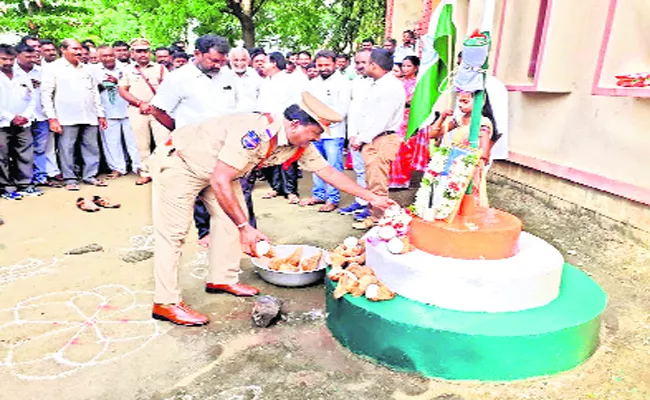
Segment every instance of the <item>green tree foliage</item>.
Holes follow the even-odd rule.
[[[0,8],[0,29],[25,34],[32,34],[57,41],[67,37],[82,39],[90,38],[99,43],[111,43],[116,40],[128,40],[137,37],[146,37],[155,45],[164,45],[186,37],[188,26],[193,25],[197,34],[213,33],[228,37],[232,41],[244,38],[249,46],[253,43],[296,49],[312,49],[329,46],[338,51],[349,50],[364,37],[380,38],[383,34],[385,9],[385,0],[27,0],[0,0],[7,8]],[[238,12],[248,9],[251,25],[243,22]]]

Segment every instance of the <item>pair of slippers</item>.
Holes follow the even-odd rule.
[[[100,208],[119,208],[122,204],[111,202],[108,198],[96,195],[91,198],[85,197],[87,198],[81,197],[78,198],[76,204],[79,209],[86,212],[95,212],[100,211]]]

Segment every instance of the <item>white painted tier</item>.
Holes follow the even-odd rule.
[[[464,260],[435,256],[418,250],[402,255],[395,255],[387,251],[385,241],[375,245],[367,244],[367,265],[373,268],[379,279],[389,288],[400,295],[410,299],[448,309],[472,312],[504,312],[519,311],[544,306],[558,297],[564,260],[558,250],[543,240],[523,231],[519,240],[519,253],[511,258],[499,260]]]

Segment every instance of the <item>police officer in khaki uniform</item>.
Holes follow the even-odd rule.
[[[119,93],[129,104],[127,113],[135,138],[141,162],[141,169],[140,176],[136,182],[137,185],[142,185],[152,181],[149,173],[148,162],[151,152],[151,139],[152,135],[156,146],[160,145],[169,136],[169,130],[152,117],[152,107],[150,103],[163,80],[167,72],[164,66],[152,62],[150,44],[146,39],[139,38],[131,42],[131,55],[135,62],[124,66],[122,76],[118,82]]]
[[[209,253],[210,269],[205,290],[209,293],[225,292],[238,296],[251,296],[259,293],[258,289],[238,282],[239,265],[242,251],[249,255],[255,255],[255,247],[260,240],[269,240],[264,234],[249,225],[238,178],[259,166],[277,165],[298,161],[305,170],[313,171],[328,183],[348,193],[365,199],[378,208],[387,208],[394,203],[386,197],[380,197],[361,187],[328,164],[310,142],[318,140],[329,124],[343,121],[341,116],[308,93],[303,93],[301,104],[288,107],[283,115],[235,114],[209,120],[175,130],[165,145],[157,148],[152,158],[153,192],[153,217],[155,244],[154,268],[155,290],[152,317],[182,325],[204,325],[209,318],[190,308],[182,302],[177,273],[181,249],[191,222],[194,199],[200,192],[211,215],[212,232]]]

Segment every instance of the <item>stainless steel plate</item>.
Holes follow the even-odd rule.
[[[297,247],[303,247],[303,251],[302,260],[315,255],[317,251],[324,251],[317,270],[306,272],[284,272],[269,270],[270,259],[265,257],[255,258],[251,259],[257,273],[264,280],[275,285],[285,287],[298,287],[310,285],[319,281],[325,276],[327,263],[326,262],[327,252],[314,246],[304,245],[277,245],[273,247],[275,252],[278,257],[288,257]]]

